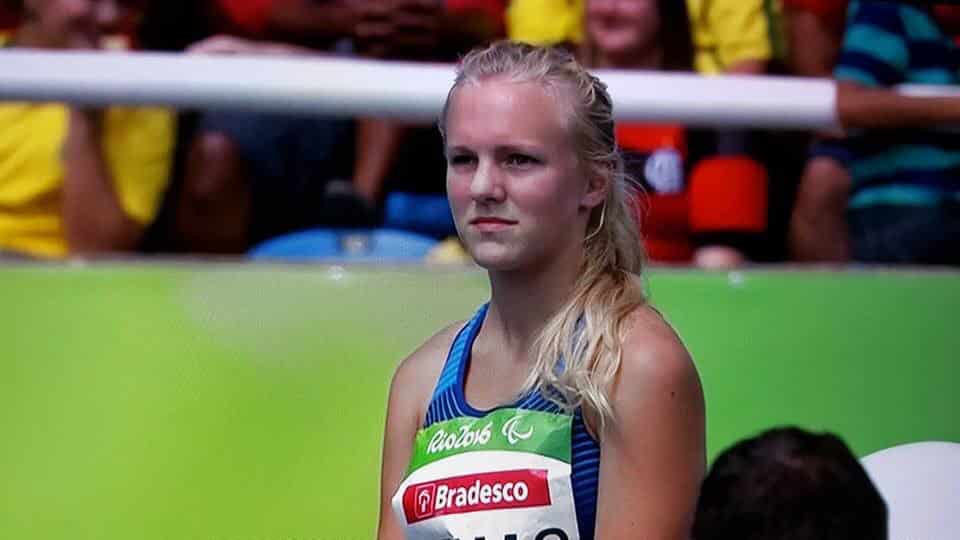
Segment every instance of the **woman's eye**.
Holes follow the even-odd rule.
[[[538,160],[530,156],[522,154],[510,154],[507,159],[507,165],[511,167],[526,167],[538,163]]]
[[[460,166],[472,164],[474,160],[473,156],[465,155],[455,155],[450,158],[450,163],[454,166]]]

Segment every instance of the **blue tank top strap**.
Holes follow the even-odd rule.
[[[423,427],[428,427],[436,422],[450,419],[463,415],[456,406],[454,396],[459,385],[463,366],[468,356],[474,340],[481,327],[488,308],[489,303],[483,303],[472,318],[461,328],[454,340],[449,351],[429,404]]]

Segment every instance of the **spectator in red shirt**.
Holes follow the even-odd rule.
[[[722,134],[699,130],[689,130],[679,125],[620,124],[617,129],[618,144],[624,149],[630,171],[646,191],[646,204],[639,202],[641,224],[650,257],[656,261],[682,263],[690,262],[709,267],[733,267],[747,260],[766,228],[766,175],[762,166],[741,155],[721,155]],[[671,0],[621,0],[617,2],[588,1],[586,15],[586,41],[582,53],[589,65],[601,68],[693,71],[693,47],[684,3]]]
[[[944,31],[954,39],[958,46],[960,46],[960,6],[953,4],[939,4],[934,7],[934,14],[938,23]]]
[[[356,29],[358,50],[368,56],[409,60],[456,61],[459,55],[479,44],[503,35],[506,0],[394,0],[390,2],[369,2],[364,10]],[[389,191],[439,193],[444,191],[445,163],[442,159],[442,140],[434,127],[411,125],[386,119],[364,118],[357,123],[357,142],[353,183],[359,195],[371,205],[379,206]]]
[[[174,228],[183,248],[193,251],[240,252],[259,240],[294,230],[319,225],[369,225],[376,219],[374,208],[382,196],[388,180],[397,175],[397,157],[410,158],[406,127],[380,119],[359,119],[355,122],[326,118],[296,118],[232,113],[206,115],[187,151],[183,188],[179,193]],[[354,51],[376,57],[451,61],[461,51],[502,31],[502,3],[494,0],[398,0],[383,2],[352,0],[328,1],[288,0],[214,0],[226,28],[239,35],[322,47],[346,37]],[[218,37],[194,48],[200,51],[285,54],[307,54],[311,51],[276,44]],[[436,177],[436,184],[443,186],[443,169],[431,170],[424,161],[406,159],[417,169],[404,174],[417,179]],[[429,146],[430,154],[442,155]]]
[[[0,0],[0,33],[8,32],[17,27],[19,21],[17,5],[20,0]]]
[[[214,0],[228,25],[228,32],[244,37],[275,40],[314,46],[342,38],[352,39],[359,49],[379,57],[436,56],[439,47],[441,53],[457,52],[502,33],[504,0],[233,0]]]

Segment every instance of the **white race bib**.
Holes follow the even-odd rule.
[[[571,441],[572,419],[570,415],[511,408],[497,410],[481,418],[461,417],[438,423],[418,432],[408,473],[393,499],[393,507],[410,540],[579,540],[571,477]]]

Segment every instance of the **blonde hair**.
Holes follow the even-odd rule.
[[[492,78],[538,83],[555,92],[560,102],[570,105],[567,124],[573,137],[579,163],[588,174],[599,174],[607,179],[609,188],[604,203],[593,209],[585,233],[585,255],[571,298],[543,327],[533,346],[534,365],[524,387],[524,393],[536,389],[569,412],[582,405],[597,414],[601,427],[614,418],[609,391],[621,364],[622,345],[628,314],[647,302],[640,277],[645,259],[635,214],[636,188],[624,170],[624,162],[615,140],[612,101],[605,84],[582,67],[569,52],[555,48],[545,48],[507,41],[498,41],[488,46],[475,49],[465,56],[459,65],[455,82],[449,93],[440,118],[440,128],[443,133],[452,98],[459,87]]]

